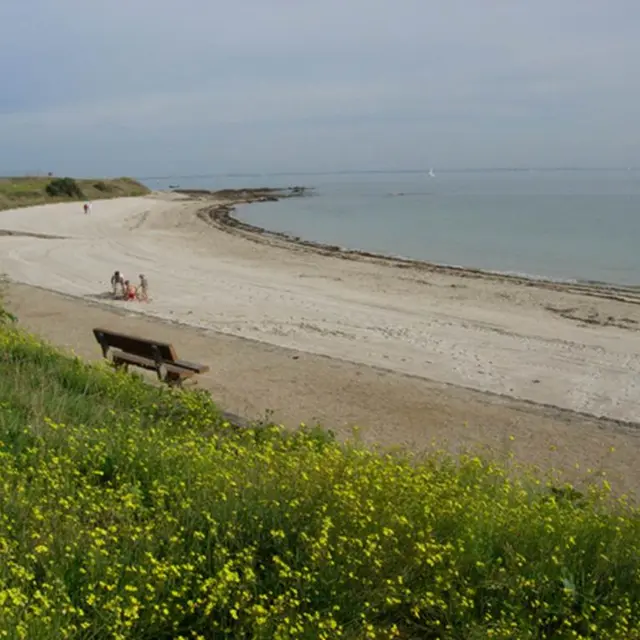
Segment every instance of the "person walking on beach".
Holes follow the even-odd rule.
[[[147,302],[149,301],[148,292],[148,281],[144,273],[139,275],[140,280],[140,284],[138,290],[138,296],[139,300]]]
[[[84,203],[83,207],[85,215],[87,215],[89,212],[89,205],[88,203]]]

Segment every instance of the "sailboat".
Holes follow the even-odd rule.
[[[431,168],[428,173],[429,177],[435,177],[435,174],[432,168]]]

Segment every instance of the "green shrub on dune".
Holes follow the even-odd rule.
[[[84,194],[77,183],[73,178],[66,177],[64,178],[57,178],[52,180],[45,188],[47,194],[52,197],[64,197],[80,199],[84,198]]]
[[[150,193],[149,189],[142,184],[130,178],[104,179],[76,179],[69,177],[58,178],[40,177],[20,177],[4,178],[0,177],[0,210],[51,203],[79,200],[94,200],[108,198],[131,196],[141,196]]]

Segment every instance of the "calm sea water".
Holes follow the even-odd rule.
[[[436,172],[433,178],[426,173],[386,173],[319,175],[286,175],[195,177],[145,181],[153,188],[165,188],[172,183],[183,187],[222,188],[226,187],[303,185],[315,188],[315,196],[242,207],[236,213],[246,222],[320,242],[440,263],[553,279],[595,281],[626,285],[640,285],[640,171],[530,171]]]

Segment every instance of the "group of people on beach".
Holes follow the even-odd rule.
[[[116,270],[111,278],[111,285],[114,298],[120,297],[126,301],[131,301],[135,300],[149,302],[148,289],[148,282],[145,274],[139,274],[139,285],[136,287],[130,280],[126,279],[121,271]]]

